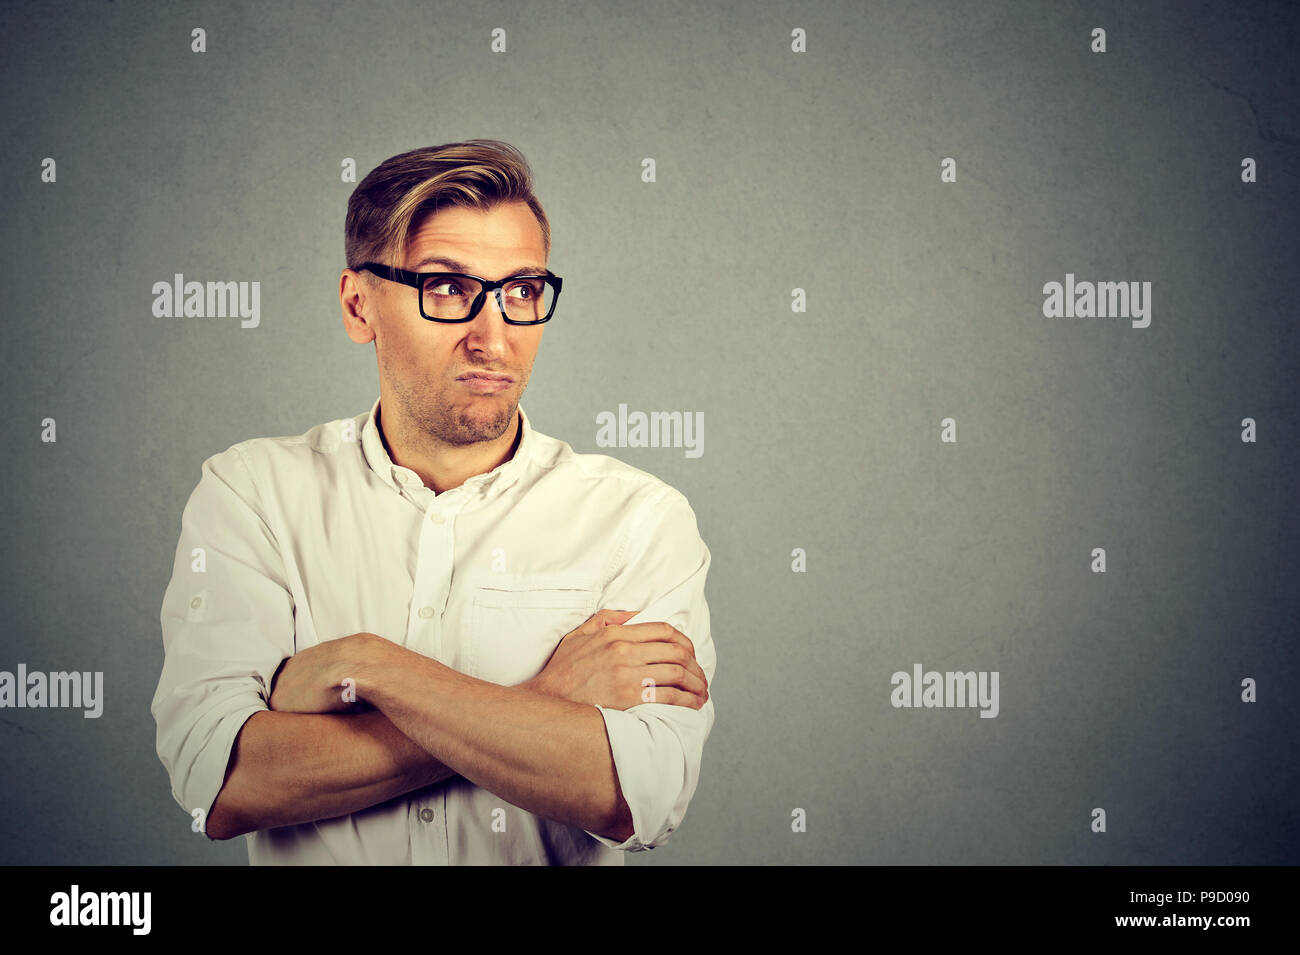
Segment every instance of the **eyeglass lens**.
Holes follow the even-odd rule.
[[[466,318],[482,287],[480,283],[472,279],[446,276],[435,276],[424,280],[422,291],[424,313],[436,319],[457,320]],[[515,321],[531,322],[541,320],[549,314],[555,297],[554,287],[548,280],[540,278],[521,278],[510,282],[501,290],[507,317]],[[485,301],[483,307],[489,307]]]

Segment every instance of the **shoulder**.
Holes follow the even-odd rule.
[[[541,473],[538,479],[559,481],[578,486],[574,489],[588,499],[611,503],[627,510],[675,505],[690,509],[689,502],[682,492],[656,475],[607,454],[575,452],[567,442],[533,431],[536,445],[531,462]]]
[[[211,469],[220,475],[242,476],[256,484],[277,479],[295,481],[316,473],[355,463],[361,453],[360,436],[367,415],[363,413],[352,417],[340,418],[316,425],[300,434],[249,438],[239,442],[208,458],[204,463],[205,470]]]

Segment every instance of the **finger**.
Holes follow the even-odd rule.
[[[706,701],[709,695],[708,686],[708,679],[701,666],[693,658],[685,664],[686,668],[699,679],[700,683],[703,687],[703,694]]]
[[[697,710],[702,708],[705,702],[700,696],[669,685],[656,685],[642,688],[639,702],[649,702],[672,705],[686,706]]]
[[[617,610],[602,608],[594,614],[584,623],[584,627],[594,630],[607,626],[620,624],[641,611],[637,610]]]
[[[631,647],[629,659],[637,664],[675,664],[685,667],[697,676],[707,690],[707,677],[693,654],[678,643],[654,641],[639,643],[627,643]]]
[[[637,624],[624,624],[618,625],[620,639],[647,640],[678,643],[686,648],[694,655],[695,649],[693,642],[683,633],[667,623],[651,621]]]
[[[646,678],[652,679],[656,687],[675,687],[700,697],[702,702],[708,698],[707,685],[702,675],[698,675],[686,667],[676,664],[655,664],[650,666],[640,667],[635,670],[643,683]]]

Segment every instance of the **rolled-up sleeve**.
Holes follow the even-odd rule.
[[[635,851],[651,848],[665,841],[680,824],[698,784],[704,744],[714,723],[712,688],[716,660],[704,590],[711,554],[700,536],[694,513],[684,495],[670,487],[646,501],[616,559],[616,571],[602,594],[600,607],[641,611],[626,623],[666,622],[686,635],[693,643],[697,660],[710,683],[710,698],[701,709],[661,703],[642,703],[624,710],[601,708],[622,793],[631,811],[635,832],[623,843],[588,831],[589,835],[611,848]]]
[[[160,610],[165,662],[151,708],[157,726],[156,749],[170,778],[173,797],[188,814],[202,808],[205,819],[222,787],[233,744],[246,719],[267,707],[271,680],[281,661],[294,653],[294,607],[279,547],[263,515],[248,464],[237,445],[202,462],[200,480],[184,508],[172,575]]]

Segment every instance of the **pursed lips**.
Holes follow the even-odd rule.
[[[513,380],[510,376],[502,375],[498,373],[478,372],[471,372],[457,378],[467,392],[482,396],[498,395],[513,387]]]

